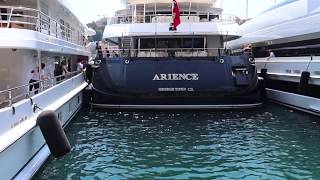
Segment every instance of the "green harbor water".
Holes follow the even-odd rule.
[[[302,113],[273,104],[267,104],[263,107],[258,109],[242,111],[158,112],[111,112],[82,110],[73,120],[65,130],[72,146],[72,152],[59,159],[49,158],[45,165],[39,170],[33,179],[180,179],[308,179],[320,179],[320,118]]]

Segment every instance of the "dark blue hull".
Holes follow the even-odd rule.
[[[190,108],[195,109],[199,108],[203,109],[220,108],[240,108],[253,107],[261,105],[260,88],[255,66],[251,65],[247,58],[237,56],[223,57],[224,58],[212,57],[196,57],[179,59],[157,58],[135,58],[127,59],[119,58],[102,60],[98,68],[94,69],[93,74],[93,87],[92,104],[96,106],[108,108],[123,108],[146,109],[150,108],[171,109],[171,108],[178,109]]]

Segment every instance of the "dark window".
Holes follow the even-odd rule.
[[[192,42],[192,38],[185,38],[181,41],[184,42],[182,44],[182,48],[192,48],[193,47]]]
[[[140,44],[140,48],[143,49],[151,49],[155,48],[155,39],[153,39],[149,38],[151,39],[141,39]]]
[[[6,15],[1,15],[1,20],[7,20],[8,19],[7,16],[7,9],[3,8],[0,8],[0,10],[1,14],[5,14]]]
[[[258,58],[261,57],[268,57],[269,55],[268,50],[271,49],[274,53],[276,57],[280,57],[309,56],[314,55],[319,56],[320,54],[320,39],[313,39],[309,40],[299,41],[273,45],[264,47],[257,47],[253,48],[253,55]]]

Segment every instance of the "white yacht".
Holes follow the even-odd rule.
[[[252,53],[259,73],[262,69],[262,73],[267,79],[267,94],[270,99],[288,106],[315,114],[319,116],[320,110],[320,96],[319,92],[320,88],[320,37],[320,0],[286,0],[266,10],[256,17],[240,26],[238,30],[242,37],[227,44],[234,49],[241,49],[245,46],[251,44],[252,48]],[[273,52],[273,56],[269,56],[269,52]]]
[[[60,120],[64,127],[80,108],[82,103],[82,91],[87,85],[84,75],[81,71],[76,71],[76,65],[77,61],[82,60],[87,61],[91,55],[90,49],[91,45],[88,41],[88,36],[96,34],[79,20],[70,9],[68,3],[64,0],[0,0],[0,108],[0,169],[1,179],[30,179],[50,154],[39,128],[36,124],[36,119],[40,112],[44,110],[51,110],[57,113]],[[41,63],[45,65],[43,73],[38,73],[39,81],[29,85],[29,81],[32,77],[31,70],[42,72],[36,67],[41,67]],[[62,61],[65,70],[64,74],[56,78],[54,72],[57,67]],[[40,87],[30,91],[29,86],[31,85]]]
[[[231,27],[237,25],[235,16],[227,15],[222,15],[223,9],[216,7],[216,0],[127,0],[125,9],[119,10],[106,27],[102,39],[109,44],[109,48],[100,50],[106,53],[100,53],[99,67],[94,70],[93,81],[93,91],[92,104],[96,107],[108,108],[145,109],[189,109],[234,108],[251,108],[261,105],[260,92],[258,86],[258,79],[255,67],[247,56],[231,56],[224,47],[222,42],[240,37],[231,31]]]

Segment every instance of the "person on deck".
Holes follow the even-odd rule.
[[[108,49],[109,48],[105,48],[106,54],[106,58],[109,58],[110,57],[110,53]]]
[[[243,49],[244,55],[249,56],[247,57],[252,57],[252,46],[253,45],[250,44],[246,45]]]
[[[65,75],[69,73],[68,68],[67,62],[64,60],[61,62],[62,71],[62,75],[63,75],[65,76],[61,77],[61,80],[65,78],[67,76]]]
[[[77,71],[79,72],[84,70],[84,66],[82,61],[83,60],[79,59],[76,65]]]
[[[56,77],[56,82],[59,83],[63,78],[61,76],[63,72],[61,63],[59,62],[55,62],[54,76]]]
[[[112,55],[113,53],[113,57],[119,57],[119,56],[113,49]]]
[[[44,76],[44,72],[45,64],[43,63],[41,63],[41,69],[38,67],[37,67],[31,71],[32,76],[29,82],[30,86],[29,84],[29,89],[30,93],[33,89],[34,86],[35,92],[34,90],[34,94],[38,94],[38,90],[40,86],[40,82],[41,78],[45,77]]]
[[[275,57],[275,55],[273,51],[269,50],[269,57],[268,55],[267,60],[271,60],[270,59]]]
[[[98,42],[96,44],[96,48],[99,59],[103,59],[102,47],[100,46]]]

